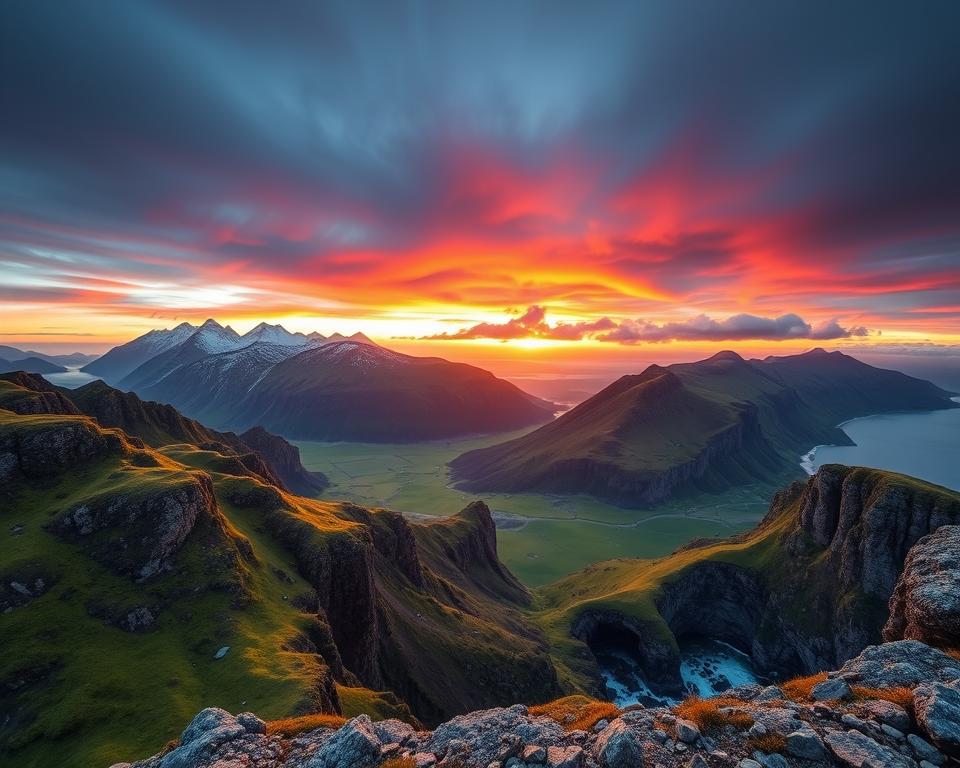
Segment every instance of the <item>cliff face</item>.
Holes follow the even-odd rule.
[[[653,689],[675,694],[682,690],[678,637],[701,634],[729,643],[750,655],[757,669],[775,679],[837,666],[879,640],[886,622],[888,639],[914,638],[946,646],[956,637],[954,597],[960,606],[960,589],[953,585],[957,555],[953,523],[960,522],[960,495],[912,479],[878,471],[829,465],[805,483],[796,483],[777,495],[759,529],[732,542],[712,542],[686,549],[656,566],[661,575],[648,577],[642,562],[632,567],[628,562],[605,566],[630,588],[618,591],[617,581],[600,580],[599,596],[577,585],[577,576],[556,588],[559,595],[576,590],[582,606],[571,611],[570,634],[591,648],[600,648],[612,638],[638,661]],[[598,696],[605,688],[596,671],[571,657],[566,663],[580,673],[583,687]],[[588,585],[605,571],[601,563],[581,577]],[[636,583],[646,584],[638,593],[631,590]],[[949,616],[937,622],[938,611]],[[921,636],[917,623],[927,628]]]
[[[271,434],[261,427],[253,427],[240,435],[239,439],[246,446],[263,456],[276,472],[288,489],[302,495],[312,495],[321,491],[329,485],[328,479],[322,473],[306,471],[301,462],[299,449],[281,437]]]
[[[938,492],[935,488],[905,478],[895,482],[882,473],[833,465],[822,468],[807,484],[799,501],[800,518],[796,531],[786,540],[786,549],[799,566],[814,557],[802,595],[808,595],[819,586],[820,606],[832,616],[832,627],[825,633],[833,646],[828,661],[839,662],[855,654],[866,644],[878,641],[887,612],[887,602],[893,593],[909,551],[921,538],[945,525],[960,522],[960,502],[954,494]]]
[[[0,407],[18,414],[81,414],[92,417],[103,427],[119,429],[153,447],[184,443],[235,458],[249,473],[279,487],[312,496],[327,486],[328,482],[324,474],[307,471],[300,462],[299,448],[259,427],[252,428],[242,436],[227,432],[219,432],[183,415],[172,406],[142,399],[132,392],[122,392],[98,380],[73,390],[58,388],[37,375],[18,372],[0,375],[0,381],[10,384],[0,391]]]

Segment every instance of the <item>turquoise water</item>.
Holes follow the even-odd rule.
[[[885,469],[909,475],[956,490],[960,490],[960,408],[929,412],[890,414],[854,419],[839,426],[855,442],[855,446],[818,446],[802,458],[801,464],[806,471],[811,474],[824,464],[836,463]]]
[[[637,704],[648,706],[674,706],[686,695],[693,694],[703,698],[710,698],[721,694],[732,687],[757,683],[758,679],[755,673],[749,656],[722,642],[702,637],[680,638],[679,644],[681,677],[688,693],[678,698],[656,694],[647,686],[637,661],[624,651],[612,650],[596,652],[597,663],[612,700],[621,707]]]

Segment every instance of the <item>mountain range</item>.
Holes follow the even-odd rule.
[[[731,644],[751,657],[758,673],[777,679],[838,666],[881,639],[914,638],[913,662],[919,663],[924,642],[950,649],[960,643],[959,622],[926,596],[925,577],[950,574],[951,544],[927,546],[928,536],[960,523],[960,494],[893,473],[831,465],[778,493],[757,529],[728,540],[696,542],[659,561],[622,559],[598,564],[533,593],[523,587],[498,559],[495,527],[488,507],[477,501],[449,517],[414,522],[388,510],[307,499],[286,491],[260,461],[204,439],[217,436],[173,411],[95,383],[79,397],[25,373],[0,379],[0,501],[8,536],[0,553],[0,707],[0,758],[21,766],[49,765],[65,753],[80,765],[103,765],[149,753],[177,733],[201,705],[256,711],[276,725],[249,725],[274,740],[296,727],[320,738],[339,715],[360,719],[339,737],[356,746],[356,728],[378,728],[375,754],[318,752],[282,765],[375,766],[383,760],[380,749],[396,718],[419,728],[474,709],[519,703],[536,704],[567,694],[596,707],[586,696],[607,697],[595,652],[615,641],[636,663],[654,692],[674,693],[680,685],[677,638],[692,632]],[[422,737],[435,761],[450,753],[466,766],[487,766],[507,733],[532,734],[520,720],[485,725],[455,750],[447,741],[483,713],[456,718]],[[144,765],[214,765],[218,747],[247,732],[231,726],[194,743],[207,728],[197,725],[167,747],[171,757]],[[586,733],[575,747],[572,734],[561,753],[583,766]],[[725,734],[732,747],[749,756],[745,735]],[[264,752],[236,764],[272,766]],[[527,715],[526,707],[511,707],[512,717]],[[282,723],[281,717],[325,713]],[[109,413],[125,426],[105,426]]]
[[[52,355],[31,350],[25,351],[12,346],[0,345],[0,358],[11,363],[31,359],[38,359],[57,366],[79,366],[87,364],[95,360],[97,356],[78,352]],[[23,367],[12,370],[24,370]],[[39,373],[40,371],[30,371]]]
[[[172,330],[154,331],[114,349],[82,369],[146,398],[174,405],[185,414],[222,429],[243,431],[257,424],[293,439],[407,442],[511,430],[543,423],[551,418],[557,406],[534,397],[479,368],[446,360],[399,354],[378,345],[360,333],[349,337],[293,334],[280,327],[262,323],[243,336],[209,319],[198,328],[183,323]]]
[[[458,487],[468,491],[584,493],[625,506],[648,506],[685,490],[719,490],[741,482],[782,480],[797,472],[800,455],[818,444],[850,444],[849,439],[836,425],[844,420],[883,412],[957,407],[949,392],[901,373],[872,367],[844,354],[817,349],[804,354],[747,361],[734,352],[722,352],[700,362],[650,367],[640,374],[624,376],[594,396],[539,429],[518,438],[460,455],[449,464]]]

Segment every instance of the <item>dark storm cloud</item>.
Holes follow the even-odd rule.
[[[572,238],[566,260],[587,259],[577,238],[596,220],[612,233],[612,254],[597,261],[597,270],[618,279],[646,277],[664,292],[690,293],[739,278],[744,232],[772,219],[778,223],[763,247],[801,251],[784,258],[835,268],[859,285],[885,284],[894,268],[948,285],[958,257],[954,245],[934,259],[924,250],[925,237],[955,235],[960,204],[960,59],[956,43],[960,6],[952,1],[906,4],[606,2],[438,3],[80,2],[6,4],[0,9],[0,260],[51,261],[34,251],[55,236],[91,269],[150,272],[249,263],[289,279],[364,271],[475,232],[494,244]],[[663,241],[633,237],[630,228],[666,190],[675,190],[681,214],[664,215],[676,231]],[[566,161],[580,192],[542,207],[543,193],[564,187],[551,173]],[[364,251],[367,259],[337,260],[344,251]],[[620,205],[640,188],[639,204]],[[414,285],[416,269],[396,279]],[[494,166],[510,173],[487,177]]]

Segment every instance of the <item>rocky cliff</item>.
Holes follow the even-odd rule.
[[[285,486],[295,493],[303,495],[313,495],[321,491],[330,484],[323,473],[307,471],[301,463],[299,448],[279,436],[271,434],[260,426],[249,429],[240,435],[239,439],[243,444],[264,457],[282,480]]]
[[[229,432],[219,432],[183,415],[170,405],[143,400],[134,393],[120,391],[98,380],[72,390],[52,385],[40,376],[19,372],[0,374],[0,407],[21,414],[83,414],[94,418],[101,426],[120,429],[154,447],[185,443],[236,457],[249,472],[271,483],[302,494],[315,495],[329,484],[323,473],[307,471],[300,462],[299,450],[284,439],[256,426],[242,436]]]
[[[954,590],[947,588],[954,549],[946,547],[951,523],[960,522],[960,494],[890,473],[829,464],[805,483],[795,483],[776,496],[767,517],[754,532],[725,542],[701,543],[656,562],[626,560],[602,563],[546,589],[545,608],[539,619],[553,636],[567,633],[580,642],[555,644],[555,657],[589,693],[602,697],[605,685],[590,662],[590,649],[612,641],[636,659],[653,689],[675,695],[682,691],[678,637],[700,634],[731,644],[751,656],[757,669],[775,679],[839,666],[869,644],[879,642],[888,616],[887,602],[894,595],[888,638],[916,637],[938,644],[953,629],[947,624],[920,637],[909,618],[924,615],[923,625],[932,628],[938,605],[950,604]],[[900,586],[896,586],[912,546],[937,528],[943,530],[913,554]]]

